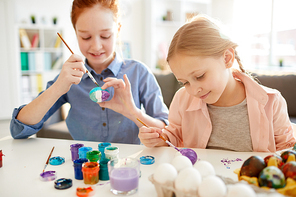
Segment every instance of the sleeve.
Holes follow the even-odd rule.
[[[287,105],[285,100],[280,93],[279,93],[274,96],[276,97],[275,102],[273,107],[274,107],[273,111],[274,111],[273,119],[274,135],[276,145],[276,149],[277,151],[291,147],[293,147],[296,142],[295,138],[293,134],[293,129],[290,121],[289,118],[287,110]]]
[[[10,123],[10,128],[11,136],[15,139],[22,139],[27,138],[32,135],[36,134],[43,126],[44,122],[56,111],[66,102],[66,94],[59,98],[59,99],[49,110],[45,115],[42,120],[38,123],[34,125],[27,125],[16,119],[17,116],[19,112],[25,105],[23,105],[18,108],[16,108],[13,110],[12,119]],[[47,85],[47,89],[54,83],[57,78],[57,77],[53,80],[48,82]],[[42,94],[44,92],[40,92],[38,96]]]
[[[183,106],[181,105],[180,104],[180,98],[185,90],[184,88],[180,88],[176,93],[171,103],[169,111],[169,118],[168,116],[169,125],[164,128],[163,131],[168,137],[170,142],[176,146],[179,147],[183,147],[184,145],[182,135],[182,112],[180,106]]]
[[[163,100],[163,98],[160,87],[159,86],[153,73],[146,69],[145,73],[141,75],[139,75],[139,90],[140,90],[139,94],[140,101],[143,105],[147,114],[152,117],[158,119],[162,121],[167,125],[168,125],[168,109]]]

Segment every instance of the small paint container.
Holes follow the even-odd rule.
[[[56,176],[56,171],[46,171],[40,174],[40,180],[43,181],[51,181],[56,179],[57,175]]]
[[[99,176],[99,180],[100,180],[104,181],[109,180],[108,165],[109,160],[105,158],[105,159],[100,160],[100,167]]]
[[[88,151],[86,155],[86,158],[91,162],[96,162],[101,159],[101,152],[96,150],[92,150],[94,151]]]
[[[0,169],[3,165],[2,160],[2,156],[6,156],[2,153],[2,150],[0,150]]]
[[[77,143],[75,144],[71,144],[70,147],[71,153],[72,161],[79,159],[78,150],[79,148],[84,146],[84,144],[81,144]]]
[[[99,182],[99,175],[100,165],[96,162],[87,162],[82,165],[83,179],[85,184],[89,184],[91,185],[95,184]]]
[[[78,150],[79,158],[86,158],[86,155],[88,151],[92,151],[92,148],[90,147],[80,147]]]
[[[101,153],[102,155],[101,156],[101,160],[105,159],[105,148],[111,146],[111,143],[105,142],[101,143],[98,144],[98,149]]]
[[[95,187],[91,186],[87,187],[77,187],[76,191],[76,195],[79,197],[90,197],[94,195],[95,193]]]
[[[66,189],[72,187],[72,181],[71,179],[61,178],[59,179],[57,179],[54,183],[54,187],[57,189],[61,189],[59,190]]]
[[[144,165],[150,165],[154,163],[155,163],[155,158],[152,156],[143,156],[141,157],[140,158],[140,163]]]
[[[112,146],[110,147],[106,147],[105,150],[105,158],[109,160],[115,160],[116,163],[119,158],[119,148],[117,147]]]
[[[60,165],[64,163],[65,162],[65,158],[58,156],[54,157],[51,157],[49,160],[49,164],[52,165]]]
[[[81,159],[74,160],[73,163],[74,171],[75,179],[79,180],[83,180],[82,165],[83,163],[88,162],[88,159],[84,158],[79,158]]]

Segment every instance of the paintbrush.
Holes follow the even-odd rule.
[[[49,162],[49,160],[55,147],[53,147],[50,153],[45,165],[43,171],[44,172]]]
[[[87,68],[85,68],[86,70],[86,72],[93,82],[99,87],[98,83],[96,81],[89,71],[88,72]],[[58,32],[57,33],[60,38],[70,51],[73,55],[74,53],[73,52],[62,37]]]
[[[174,148],[178,151],[180,152],[180,149],[179,149],[170,142],[164,138],[160,133],[159,136],[162,140],[163,140],[170,146]],[[137,119],[138,121],[148,128],[150,127],[138,118]]]

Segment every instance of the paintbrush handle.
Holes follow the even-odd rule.
[[[99,87],[99,86],[97,82],[88,70],[85,66],[84,66],[86,70],[86,72],[93,82]],[[58,35],[63,42],[67,47],[72,54],[74,54],[74,53],[67,44],[60,34],[57,32]]]

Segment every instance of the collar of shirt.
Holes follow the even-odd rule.
[[[105,70],[109,69],[114,75],[116,77],[118,74],[120,70],[123,63],[123,61],[120,56],[116,53],[115,52],[115,57],[113,61],[110,64]],[[93,74],[100,75],[96,73],[88,64],[88,60],[86,59],[85,61],[85,65],[88,71]],[[85,78],[89,77],[88,74],[85,73],[82,78],[83,79],[87,79]]]

